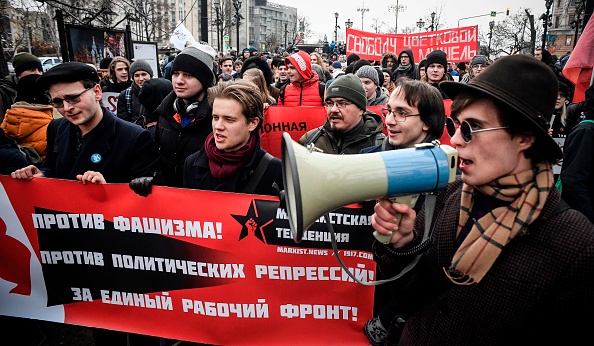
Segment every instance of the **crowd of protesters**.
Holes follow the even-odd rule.
[[[277,195],[283,187],[280,159],[272,157],[261,147],[259,133],[268,107],[297,106],[324,106],[328,116],[325,125],[304,134],[300,144],[314,144],[330,154],[352,154],[400,149],[435,140],[446,130],[460,155],[460,178],[438,197],[438,218],[434,220],[433,246],[422,253],[422,262],[403,280],[392,286],[401,298],[384,300],[363,330],[372,345],[505,344],[563,339],[547,337],[551,325],[562,325],[569,340],[583,340],[591,318],[582,313],[594,307],[593,283],[594,257],[594,154],[594,91],[590,88],[585,102],[573,103],[574,86],[561,75],[565,61],[540,48],[534,55],[517,55],[495,59],[479,54],[466,61],[451,61],[441,49],[418,58],[411,49],[386,53],[376,61],[361,59],[355,54],[344,55],[344,47],[335,45],[329,53],[299,51],[262,55],[255,47],[247,47],[237,54],[225,55],[207,45],[194,43],[174,56],[167,55],[156,72],[145,60],[120,57],[103,60],[98,68],[78,62],[66,62],[43,73],[39,58],[22,52],[12,60],[16,75],[1,81],[2,111],[0,115],[0,172],[25,181],[43,177],[77,180],[85,184],[126,183],[140,196],[150,195],[152,185],[220,191]],[[382,277],[390,277],[410,262],[410,250],[417,248],[427,212],[421,204],[411,208],[381,199],[375,207],[373,229],[392,237],[388,244],[374,243],[374,252]],[[94,330],[95,345],[168,345],[177,341]],[[102,92],[119,93],[116,112],[109,111],[102,103]],[[451,114],[444,115],[443,100],[453,100]],[[385,106],[383,115],[369,111],[369,106]],[[259,165],[267,167],[263,176],[251,176]],[[463,330],[465,323],[477,323],[476,331]],[[391,216],[397,212],[404,215],[400,224]],[[560,173],[552,169],[564,157]]]

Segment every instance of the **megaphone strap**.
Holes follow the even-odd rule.
[[[431,193],[426,195],[425,200],[425,226],[423,236],[421,243],[406,251],[397,251],[389,244],[380,244],[390,253],[397,256],[411,256],[416,255],[412,261],[396,275],[390,278],[368,282],[363,282],[356,278],[354,274],[349,270],[343,262],[339,254],[335,238],[335,234],[329,218],[328,214],[324,215],[328,228],[331,234],[331,241],[333,250],[338,262],[346,273],[350,277],[357,283],[368,286],[374,286],[390,282],[398,279],[414,268],[419,261],[423,253],[432,243],[430,236],[431,225],[436,203],[436,195]]]

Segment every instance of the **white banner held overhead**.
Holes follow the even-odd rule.
[[[192,44],[196,42],[189,30],[185,26],[182,22],[179,22],[174,31],[171,37],[169,42],[175,47],[180,50],[182,50],[185,48],[188,41],[192,43]]]

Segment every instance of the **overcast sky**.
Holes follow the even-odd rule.
[[[524,8],[529,8],[536,18],[546,11],[544,0],[479,0],[475,1],[463,0],[438,1],[434,0],[394,0],[390,1],[380,0],[368,1],[350,0],[335,1],[305,0],[268,0],[274,3],[295,7],[298,9],[298,15],[307,17],[310,24],[309,29],[322,38],[326,34],[329,42],[334,39],[335,12],[339,13],[338,24],[338,37],[339,41],[344,40],[345,32],[345,22],[349,19],[354,23],[352,28],[361,29],[362,12],[356,9],[366,8],[370,10],[364,12],[363,25],[363,31],[373,31],[372,26],[376,17],[380,22],[385,22],[384,29],[394,28],[396,21],[396,14],[388,7],[398,4],[402,11],[398,13],[398,34],[406,27],[411,27],[418,31],[416,23],[422,18],[426,21],[425,27],[430,26],[430,13],[442,11],[440,22],[446,28],[467,26],[478,25],[481,32],[488,30],[488,24],[490,20],[500,21],[505,19],[505,10],[510,7],[510,14],[522,12]],[[502,12],[495,17],[488,16],[491,11]],[[481,15],[487,15],[482,17],[468,18]]]

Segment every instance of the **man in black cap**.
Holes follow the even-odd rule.
[[[102,93],[97,72],[92,66],[79,62],[66,62],[52,68],[36,81],[39,87],[49,92],[53,105],[64,117],[53,121],[48,125],[47,156],[41,169],[31,165],[11,173],[12,178],[30,181],[37,177],[49,177],[62,179],[77,180],[84,184],[129,183],[133,178],[158,175],[159,169],[159,154],[149,132],[138,126],[120,119],[101,105]],[[127,334],[99,329],[92,329],[96,345],[126,345]],[[136,340],[135,345],[158,345],[159,339],[138,335],[130,335],[131,340]]]
[[[409,316],[398,345],[578,345],[591,336],[590,329],[594,322],[594,225],[582,214],[569,208],[562,200],[554,185],[552,165],[563,156],[557,144],[547,133],[557,94],[557,78],[548,66],[528,55],[513,55],[499,59],[486,70],[467,84],[450,81],[440,83],[441,90],[454,99],[451,109],[451,118],[446,118],[446,128],[458,153],[461,177],[437,194],[434,208],[426,206],[417,213],[405,204],[392,203],[387,199],[379,199],[371,224],[378,233],[391,237],[388,244],[374,243],[374,255],[383,276],[392,277],[419,255],[419,263],[405,275],[391,283],[394,295],[398,296]],[[417,246],[422,243],[425,219],[433,215],[429,247]],[[400,224],[395,223],[394,213],[402,214]]]
[[[62,114],[63,118],[52,121],[48,128],[47,156],[41,170],[32,165],[16,171],[12,173],[13,178],[27,180],[44,176],[65,179],[78,180],[84,183],[129,183],[133,178],[157,174],[159,155],[148,131],[119,119],[112,113],[101,106],[102,93],[97,72],[94,68],[79,62],[67,62],[54,67],[37,79],[37,83],[43,90],[48,90],[54,107]]]

